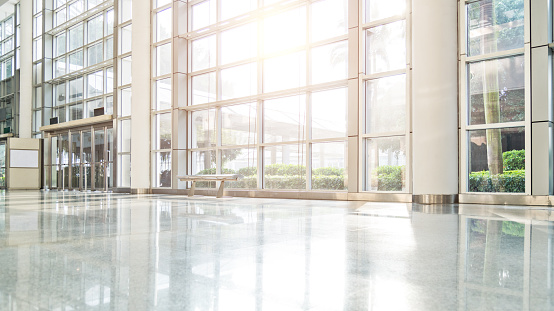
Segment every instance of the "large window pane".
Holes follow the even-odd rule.
[[[102,56],[103,50],[103,45],[104,44],[100,43],[92,46],[87,49],[87,62],[88,60],[87,66],[92,66],[102,62],[103,60],[103,54]]]
[[[82,0],[78,0],[69,5],[69,19],[75,18],[76,17],[83,13],[84,9],[84,1]]]
[[[191,152],[191,158],[192,170],[193,174],[215,174],[216,164],[216,152],[212,150],[205,151]],[[200,182],[196,185],[201,188]],[[209,183],[204,183],[207,184]]]
[[[389,71],[406,68],[406,37],[405,20],[396,22],[372,28],[366,30],[366,74],[370,74]]]
[[[69,86],[69,97],[68,101],[69,103],[81,100],[83,99],[83,78],[81,77],[70,81]]]
[[[211,147],[215,146],[216,142],[216,130],[215,109],[211,109],[209,110],[197,111],[193,112],[191,117],[192,141],[191,148],[204,148]]]
[[[105,60],[111,59],[114,57],[113,50],[113,37],[109,37],[111,38],[106,39],[105,44]]]
[[[221,61],[223,65],[234,62],[250,58],[256,57],[257,53],[257,23],[251,23],[246,25],[234,28],[221,33]],[[215,40],[213,44],[213,49],[215,49]]]
[[[257,63],[251,63],[244,65],[221,70],[221,92],[222,100],[254,95],[257,93]]]
[[[406,0],[365,0],[363,3],[363,8],[364,20],[366,23],[382,19],[389,17],[403,15],[406,9]]]
[[[132,19],[132,0],[122,0],[117,2],[119,2],[120,9],[119,11],[120,19],[120,23],[123,23],[127,21]]]
[[[243,147],[242,149],[222,149],[221,153],[222,173],[227,174],[239,174],[243,176],[243,179],[235,182],[225,182],[225,188],[242,188],[255,189],[257,186],[257,154],[256,149],[252,148],[248,149]]]
[[[82,69],[84,65],[83,55],[83,51],[81,50],[69,55],[69,71],[71,72]]]
[[[257,5],[257,0],[244,0],[240,1],[234,0],[220,0],[220,6],[221,16],[222,20],[227,20],[225,19],[231,18],[256,9]]]
[[[69,30],[69,51],[71,51],[82,46],[83,46],[83,24],[81,24]]]
[[[256,119],[257,121],[256,106],[255,102],[250,104],[240,105],[225,107],[221,108],[222,122],[222,145],[252,145],[256,143]]]
[[[54,65],[55,69],[54,76],[57,77],[64,76],[62,75],[66,74],[66,61],[65,57],[61,57],[63,58],[56,59],[54,62]]]
[[[171,152],[156,152],[155,155],[156,171],[155,178],[155,183],[154,187],[171,187]]]
[[[341,42],[330,44],[312,49],[311,80],[313,84],[328,82],[347,78],[348,47],[347,41],[341,41]]]
[[[123,152],[121,153],[130,152],[131,144],[131,120],[123,120],[119,122],[120,127],[119,134],[119,148],[118,152]]]
[[[121,59],[120,76],[120,86],[124,85],[129,84],[132,82],[132,77],[131,72],[132,66],[132,62],[131,55],[127,57]]]
[[[79,104],[77,104],[69,106],[69,111],[70,121],[82,119],[83,117],[83,104],[81,103]]]
[[[54,56],[59,56],[65,53],[66,53],[66,36],[65,32],[55,37],[54,54]]]
[[[270,92],[305,86],[306,84],[306,55],[304,51],[268,59],[264,61],[264,92]]]
[[[155,130],[154,149],[158,150],[165,149],[171,149],[171,136],[172,130],[171,123],[172,125],[171,113],[160,114],[156,115],[155,120],[156,125]]]
[[[103,94],[103,71],[99,71],[94,73],[87,76],[87,96],[88,98],[97,96]]]
[[[478,62],[469,64],[469,84],[470,124],[487,124],[507,122],[521,121],[525,120],[525,60],[523,55],[511,57]]]
[[[171,108],[171,99],[172,95],[171,90],[171,78],[163,79],[155,82],[155,105],[154,110],[165,110]]]
[[[524,0],[515,0],[507,2],[489,0],[485,0],[471,3],[467,5],[468,15],[468,55],[473,56],[524,47]]]
[[[523,127],[510,128],[481,130],[469,131],[469,168],[468,191],[473,192],[525,192],[525,132]]]
[[[66,22],[67,18],[66,12],[66,8],[64,6],[64,8],[60,10],[55,12],[55,26],[57,26],[62,24]]]
[[[192,6],[192,30],[196,30],[207,26],[212,24],[216,22],[216,0],[208,0]]]
[[[66,102],[66,85],[65,83],[61,83],[61,84],[56,85],[54,89],[55,91],[54,105],[57,106],[64,105]]]
[[[345,182],[347,174],[345,165],[346,153],[346,142],[335,142],[331,143],[320,143],[312,145],[312,189],[329,190],[345,190],[346,188]]]
[[[202,104],[212,102],[216,100],[216,76],[215,72],[205,74],[201,75],[192,77],[192,105]]]
[[[169,44],[165,44],[161,46],[156,47],[156,56],[157,60],[156,65],[156,72],[157,76],[165,75],[168,74],[172,73],[171,62],[171,48],[172,46],[170,42]]]
[[[366,179],[366,190],[373,191],[407,191],[406,178],[406,145],[404,137],[388,137],[386,138],[374,138],[366,140],[366,168],[367,172]]]
[[[88,36],[88,42],[90,43],[95,41],[103,37],[103,15],[99,15],[93,19],[88,22],[88,30],[87,28]]]
[[[406,78],[405,74],[366,81],[366,133],[382,133],[403,131],[405,129],[406,117]]]
[[[317,92],[312,93],[312,138],[315,139],[342,137],[346,137],[347,125],[347,88],[342,88],[333,90]]]
[[[343,0],[325,0],[323,1],[319,1],[312,4],[311,33],[311,40],[314,42],[333,37],[347,34],[347,6],[348,2]]]
[[[113,34],[114,28],[114,10],[112,9],[106,13],[106,28],[105,32],[108,36],[109,35]]]
[[[263,180],[265,189],[293,189],[304,190],[306,187],[306,169],[305,165],[306,159],[306,153],[304,149],[304,144],[284,145],[266,147],[263,149],[264,159],[264,175]]]
[[[216,36],[212,35],[207,37],[192,41],[192,71],[196,71],[205,69],[216,66]]]
[[[129,25],[122,28],[121,29],[120,49],[119,54],[120,55],[130,52],[132,47],[132,25]]]
[[[121,187],[130,187],[130,183],[131,179],[130,172],[131,161],[130,156],[129,154],[119,155],[118,168],[118,186]]]
[[[306,31],[307,27],[306,22],[306,9],[303,5],[302,7],[294,9],[269,17],[264,20],[264,54],[266,55],[279,52],[302,45],[306,44]]]
[[[265,143],[295,141],[300,141],[306,139],[305,130],[305,104],[305,95],[298,96],[287,97],[264,101],[263,105],[263,116],[264,114],[263,131],[264,135],[263,138]]]
[[[120,94],[120,102],[118,106],[119,108],[119,116],[122,117],[130,116],[131,112],[131,106],[132,94],[130,86],[129,88],[121,89]]]
[[[93,101],[88,101],[86,105],[87,112],[86,117],[94,117],[94,110],[98,108],[104,108],[103,101],[100,97],[100,99],[92,100]]]
[[[172,33],[172,12],[171,8],[169,8],[164,10],[157,13],[156,16],[156,33],[155,42],[161,41],[170,38]]]

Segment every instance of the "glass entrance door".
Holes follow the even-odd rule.
[[[112,156],[113,142],[113,129],[106,126],[102,127],[91,127],[87,129],[74,130],[50,136],[51,160],[48,164],[50,168],[46,170],[52,172],[49,177],[47,184],[54,188],[60,189],[81,190],[85,191],[89,190],[104,191],[113,188],[113,160]]]

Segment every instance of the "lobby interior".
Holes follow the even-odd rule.
[[[551,214],[554,197],[554,106],[553,94],[554,4],[549,0],[143,0],[0,0],[0,310],[554,310],[554,218]],[[192,183],[181,176],[240,174],[241,179],[225,183],[225,197],[215,198],[220,182],[198,181],[194,196],[188,196]]]

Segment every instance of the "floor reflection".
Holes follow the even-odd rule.
[[[390,310],[431,310],[554,309],[552,298],[554,220],[547,209],[465,205],[427,206],[407,204],[234,198],[230,199],[196,198],[162,195],[133,195],[50,191],[46,192],[0,192],[0,310]]]

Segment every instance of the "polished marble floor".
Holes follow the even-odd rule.
[[[476,205],[424,206],[413,204],[235,198],[194,197],[163,195],[135,195],[104,193],[11,191],[0,193],[0,310],[554,310],[554,216],[548,207],[500,207]]]

